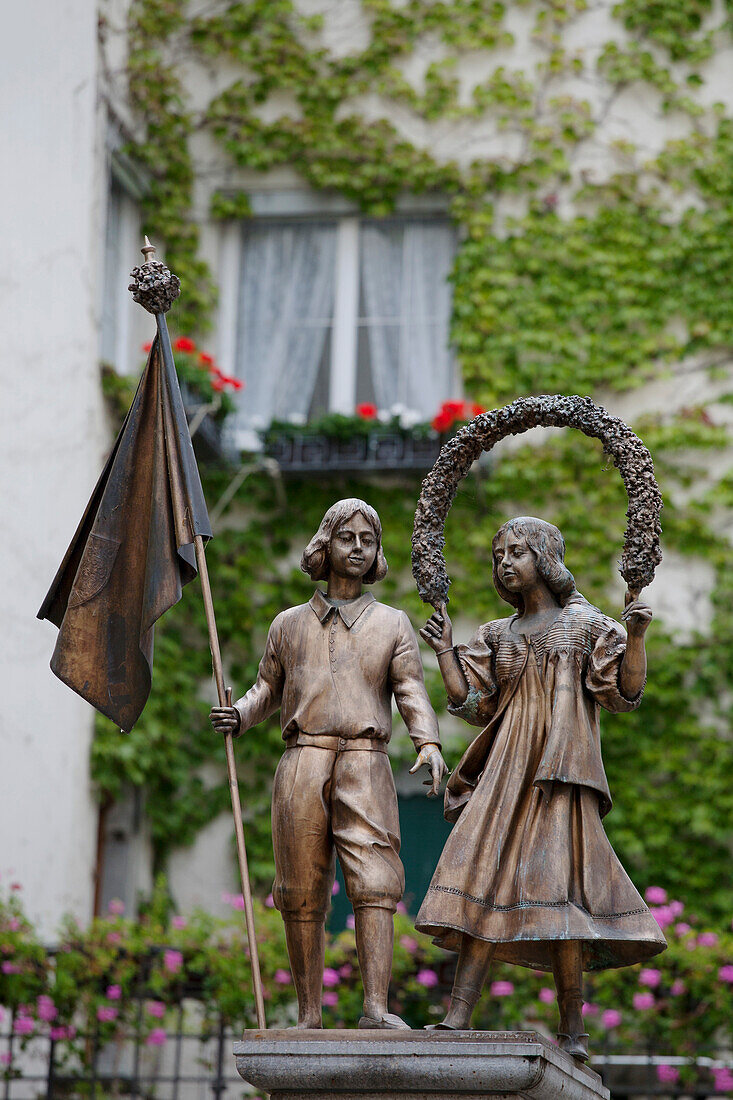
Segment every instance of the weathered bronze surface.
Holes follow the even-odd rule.
[[[209,539],[211,530],[175,370],[163,312],[157,312],[158,334],[130,409],[72,541],[38,615],[55,623],[60,629],[50,667],[59,678],[127,732],[140,717],[151,686],[154,623],[181,598],[182,587],[196,576],[195,538]],[[135,297],[151,311],[167,309],[180,291],[179,281],[163,264],[152,260],[133,270]]]
[[[298,1028],[320,1028],[325,919],[338,856],[355,916],[356,941],[364,988],[363,1028],[403,1028],[407,1026],[387,1009],[393,947],[393,915],[404,889],[404,872],[399,858],[400,836],[396,794],[386,749],[391,733],[391,702],[393,697],[419,754],[413,770],[427,763],[432,773],[431,793],[436,795],[446,768],[440,753],[437,721],[427,696],[416,637],[405,613],[377,602],[362,586],[383,579],[387,569],[378,514],[362,500],[348,498],[330,508],[303,555],[301,567],[314,581],[326,580],[327,590],[317,589],[309,603],[285,610],[272,623],[255,685],[232,707],[215,707],[210,714],[216,730],[241,734],[280,709],[285,750],[274,779],[272,805],[276,878],[272,895],[285,923],[288,952],[299,1004]]]
[[[445,793],[446,818],[457,822],[446,844],[415,925],[460,954],[450,1008],[441,1029],[467,1029],[493,958],[554,972],[558,992],[561,1048],[581,1060],[588,1057],[582,1018],[581,971],[623,966],[651,957],[667,946],[661,931],[612,850],[601,821],[612,805],[600,752],[599,707],[616,713],[635,709],[641,701],[646,673],[644,635],[652,616],[649,607],[629,593],[622,617],[627,630],[585,600],[564,564],[565,543],[558,529],[540,519],[521,517],[501,526],[492,543],[492,578],[499,595],[516,609],[512,616],[482,625],[468,644],[454,646],[451,621],[442,603],[420,633],[436,652],[452,711],[482,729],[450,778]]]

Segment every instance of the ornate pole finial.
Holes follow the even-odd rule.
[[[151,243],[147,235],[144,236],[145,243],[141,250],[142,253],[145,259],[145,263],[149,262],[155,258],[156,249]]]
[[[149,312],[155,315],[166,313],[180,293],[180,281],[164,264],[154,259],[156,249],[145,235],[145,244],[141,250],[145,258],[145,262],[130,273],[132,281],[128,288],[132,293],[134,300],[140,304]]]

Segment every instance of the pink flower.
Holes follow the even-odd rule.
[[[672,984],[670,991],[673,996],[678,996],[682,994],[686,991],[686,987],[684,982],[680,979],[676,979]]]
[[[58,1011],[52,999],[46,995],[39,995],[37,1002],[37,1011],[39,1019],[45,1022],[49,1022],[56,1018]]]
[[[165,1044],[167,1040],[167,1034],[164,1028],[156,1027],[158,1028],[153,1028],[146,1038],[146,1044],[152,1046],[161,1046]]]
[[[121,999],[122,991],[120,985],[116,984],[109,986],[106,991],[106,997],[110,1000],[117,1000]]]
[[[733,965],[729,964],[726,964],[719,969],[718,973],[718,977],[720,981],[728,983],[733,983]]]
[[[152,1001],[147,1003],[146,1010],[148,1014],[156,1018],[163,1018],[166,1010],[164,1003],[159,1001]]]
[[[663,929],[671,924],[674,918],[668,906],[663,906],[656,908],[652,908],[651,912],[659,926],[659,927]]]
[[[104,1023],[113,1021],[118,1016],[118,1010],[112,1006],[99,1006],[96,1014],[99,1021]]]
[[[667,900],[667,891],[658,886],[649,886],[645,892],[645,900],[651,905],[664,905]]]
[[[601,1017],[601,1023],[605,1028],[610,1029],[618,1026],[622,1020],[622,1015],[617,1009],[607,1009],[602,1012]]]
[[[544,987],[539,990],[538,997],[541,1002],[546,1004],[550,1004],[554,1002],[556,997],[555,991],[548,987]]]
[[[187,919],[183,916],[174,916],[172,919],[172,927],[177,930],[181,930],[187,927]]]
[[[347,916],[346,921],[346,927],[351,930],[355,930],[355,917],[353,913]]]
[[[640,971],[639,978],[639,983],[650,988],[656,988],[660,985],[662,976],[660,970],[653,968],[644,968]]]
[[[239,910],[244,910],[244,899],[242,894],[235,895],[227,893],[222,893],[222,900],[233,908]]]
[[[12,1054],[9,1052],[3,1052],[0,1056],[0,1063],[7,1066],[11,1065],[12,1058]]]
[[[19,1035],[30,1035],[35,1029],[35,1023],[33,1019],[25,1015],[21,1015],[16,1018],[14,1025],[14,1032]]]
[[[338,973],[334,968],[326,967],[323,972],[323,984],[327,987],[332,987],[340,985],[340,977]]]
[[[13,917],[8,921],[8,926],[11,931],[17,931],[21,928],[20,922],[17,917]]]
[[[50,1028],[50,1038],[55,1041],[58,1041],[73,1038],[75,1031],[74,1027],[60,1026]]]
[[[334,881],[332,885],[331,892],[332,896],[338,895],[340,891],[340,885],[338,881]]]
[[[733,1073],[729,1067],[717,1067],[712,1070],[716,1091],[727,1092],[733,1091]]]
[[[653,1008],[655,1003],[654,997],[652,993],[646,993],[638,992],[634,994],[632,999],[633,1007],[638,1010],[645,1010]]]
[[[494,996],[510,996],[514,991],[514,984],[508,981],[500,980],[492,983],[490,987],[490,993]]]
[[[415,939],[406,935],[402,935],[400,938],[400,945],[411,954],[415,953],[418,949],[418,945]]]
[[[265,900],[265,906],[269,908],[275,908],[275,905],[272,893],[270,893]]]
[[[109,902],[108,908],[108,912],[113,915],[122,915],[125,911],[125,903],[119,899],[114,899]]]
[[[423,968],[417,973],[416,978],[417,983],[428,989],[433,988],[439,983],[439,978],[433,969]]]
[[[407,915],[407,909],[403,902],[401,901],[396,904],[396,912],[402,915]]]
[[[702,932],[697,939],[697,945],[700,946],[711,947],[716,945],[718,941],[718,937],[716,933],[710,932]]]
[[[183,956],[181,952],[173,949],[169,949],[164,952],[164,967],[169,973],[174,974],[179,971],[183,963]]]
[[[4,974],[18,974],[22,973],[22,967],[13,963],[7,962],[3,962],[0,968]]]
[[[675,927],[675,931],[678,936],[683,936],[691,931],[691,925],[685,922],[679,922]]]
[[[275,971],[274,978],[275,983],[279,985],[287,985],[291,984],[291,975],[289,971],[280,968]]]
[[[323,993],[322,1000],[323,1005],[327,1007],[336,1007],[338,1003],[338,994],[333,991],[327,991]]]
[[[658,1080],[662,1083],[674,1083],[678,1081],[680,1075],[678,1069],[673,1066],[665,1064],[659,1064],[656,1068],[656,1073]]]
[[[677,900],[673,900],[673,901],[669,903],[669,909],[673,917],[677,917],[681,915],[685,907],[683,902]]]
[[[592,1003],[584,1003],[581,1010],[582,1017],[590,1016],[589,1017],[597,1016],[600,1010],[598,1006]]]
[[[342,965],[339,969],[339,974],[342,978],[346,978],[350,977],[353,972],[353,968],[349,963]]]
[[[107,933],[106,939],[109,944],[115,945],[120,943],[122,939],[121,933],[114,931]]]

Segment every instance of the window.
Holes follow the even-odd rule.
[[[133,266],[142,262],[139,202],[145,191],[146,183],[137,167],[118,150],[112,149],[109,154],[109,182],[107,196],[103,264],[103,277],[100,281],[100,359],[122,374],[139,369],[141,336],[137,336],[147,331],[147,326],[141,316],[142,312],[134,303],[128,289],[130,271]],[[110,129],[107,142],[112,146],[122,140]]]
[[[406,217],[378,220],[344,217],[336,219],[262,220],[247,224],[242,231],[233,371],[245,382],[236,423],[239,444],[273,419],[309,419],[329,410],[352,414],[358,402],[374,403],[380,410],[402,405],[428,420],[456,388],[454,367],[448,345],[450,305],[449,273],[455,247],[455,233],[447,219],[436,217]]]

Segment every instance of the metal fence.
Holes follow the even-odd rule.
[[[123,1030],[113,1042],[101,1043],[98,1028],[88,1034],[76,1034],[76,1042],[84,1048],[84,1059],[69,1053],[68,1044],[40,1035],[32,1037],[22,1050],[19,1037],[13,1031],[15,1017],[10,1018],[10,1026],[0,1037],[0,1049],[3,1053],[3,1074],[0,1080],[0,1097],[4,1100],[64,1100],[81,1097],[97,1100],[137,1098],[141,1100],[229,1100],[246,1096],[251,1100],[255,1095],[237,1075],[231,1044],[241,1036],[231,1030],[220,1017],[214,1027],[195,1027],[196,1005],[183,1002],[174,1009],[175,1023],[173,1029],[163,1029],[166,1040],[153,1047],[147,1045],[142,1034],[142,1005],[141,1001],[138,1025],[132,1032]]]
[[[146,967],[142,963],[134,996],[121,1003],[120,1023],[113,1039],[96,1021],[87,1032],[76,1033],[72,1042],[54,1038],[55,1027],[40,1025],[30,1037],[17,1033],[22,1014],[7,1010],[0,1020],[0,1100],[113,1100],[240,1100],[259,1096],[238,1077],[231,1046],[240,1036],[222,1016],[205,1007],[201,985],[191,981],[179,988],[177,1002],[166,1004],[166,1017],[151,1035],[150,1023],[145,1024],[146,1003],[157,996],[148,986]],[[604,1042],[593,1045],[591,1065],[611,1091],[612,1100],[636,1100],[643,1097],[700,1098],[730,1095],[730,1087],[715,1088],[715,1072],[731,1062],[729,1051],[725,1061],[710,1051],[699,1052],[690,1075],[690,1060],[669,1055],[651,1043],[631,1054],[617,1050],[608,1036]],[[440,969],[440,984],[436,992],[450,990],[453,964],[448,960]],[[682,1081],[660,1080],[659,1067],[665,1066],[665,1076],[681,1071]],[[695,1084],[684,1083],[686,1076],[695,1078]]]

